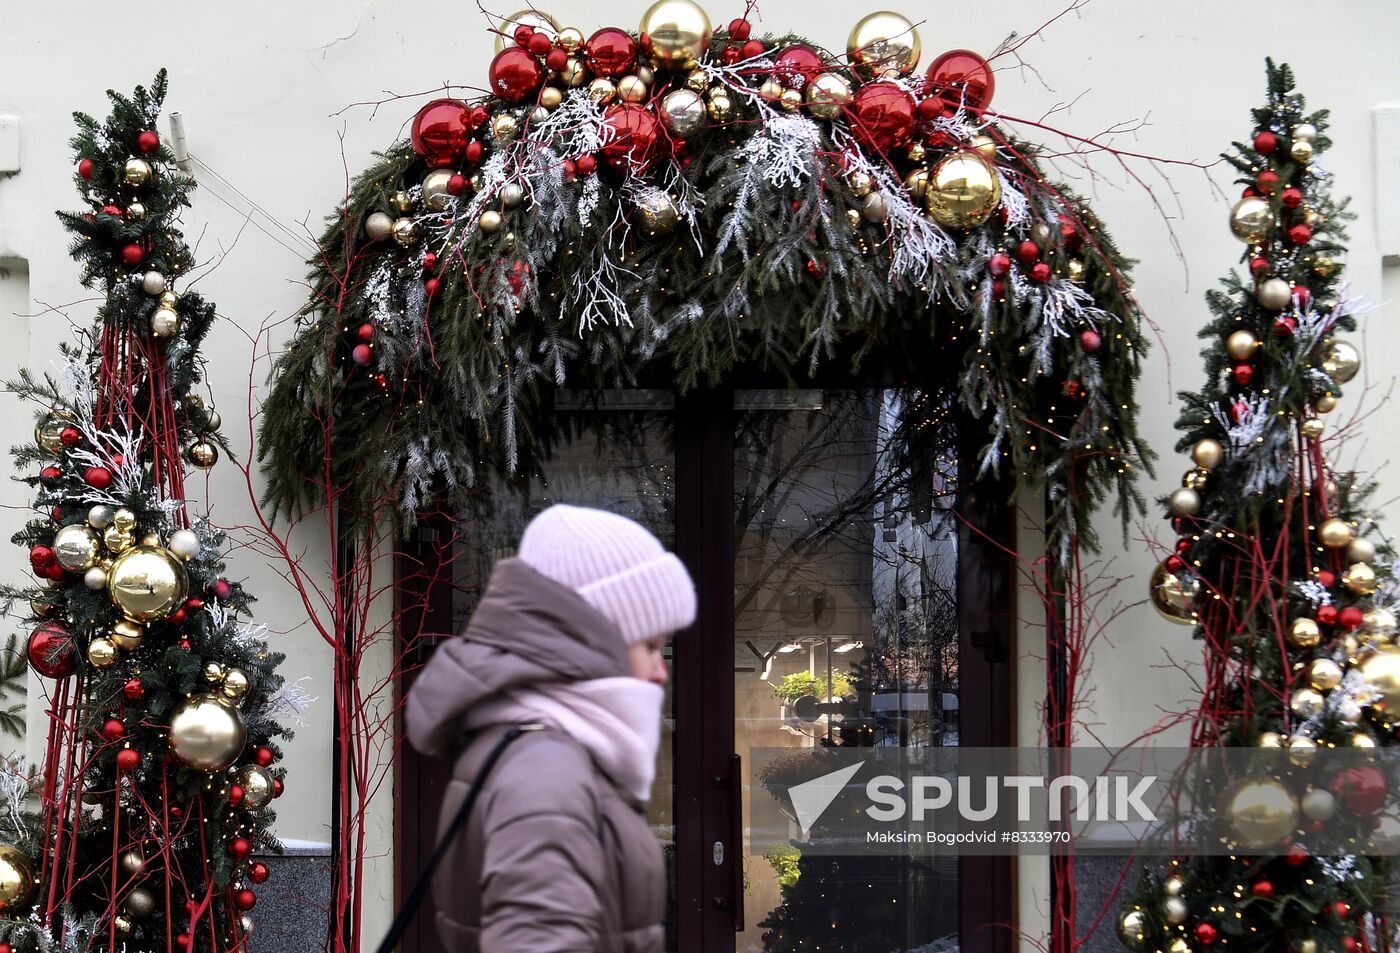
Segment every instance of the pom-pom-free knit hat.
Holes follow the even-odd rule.
[[[544,509],[525,527],[517,556],[542,574],[576,592],[603,615],[617,625],[627,645],[671,633],[690,625],[696,617],[696,596],[694,584],[680,559],[666,550],[651,532],[631,519],[604,510],[560,504]]]

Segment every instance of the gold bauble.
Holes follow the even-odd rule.
[[[560,73],[560,79],[570,88],[580,88],[587,82],[588,74],[586,66],[582,61],[570,56],[565,67]]]
[[[1319,658],[1313,660],[1308,669],[1309,684],[1318,691],[1329,691],[1337,687],[1341,682],[1343,673],[1341,668],[1335,661],[1325,658]]]
[[[1182,897],[1175,895],[1169,895],[1163,898],[1160,907],[1163,918],[1167,923],[1174,925],[1181,925],[1189,918],[1190,912],[1188,904]]]
[[[576,53],[584,45],[585,39],[583,32],[577,28],[569,27],[558,31],[558,45],[570,54]]]
[[[533,9],[525,9],[512,14],[496,24],[495,52],[499,53],[508,47],[516,46],[514,35],[516,29],[521,26],[528,26],[537,31],[542,31],[552,38],[562,35],[558,22],[549,14]]]
[[[1300,426],[1300,433],[1303,438],[1310,440],[1316,440],[1321,438],[1325,430],[1325,426],[1322,420],[1315,417],[1304,419]]]
[[[1333,274],[1337,267],[1337,263],[1334,259],[1320,255],[1314,262],[1312,267],[1314,272],[1321,277],[1329,277]]]
[[[1289,761],[1298,766],[1306,766],[1314,760],[1317,754],[1317,745],[1311,738],[1296,734],[1290,738],[1287,746]]]
[[[73,419],[70,414],[60,411],[51,411],[43,416],[36,425],[34,433],[36,443],[46,452],[52,454],[59,454],[64,448],[61,437],[62,431],[73,423]]]
[[[1351,736],[1349,743],[1351,747],[1367,749],[1376,747],[1376,741],[1372,736],[1364,732],[1357,732]]]
[[[1361,361],[1360,355],[1352,345],[1343,341],[1338,341],[1333,343],[1324,358],[1323,369],[1327,374],[1339,383],[1346,383],[1356,376],[1359,370]]]
[[[640,78],[634,75],[627,75],[617,81],[617,94],[624,102],[639,103],[646,99],[648,92],[648,87]]]
[[[911,198],[918,201],[923,199],[927,190],[929,178],[929,172],[924,169],[916,169],[908,174],[905,179],[905,187]]]
[[[1195,490],[1185,487],[1176,490],[1170,495],[1168,503],[1171,513],[1176,516],[1186,518],[1194,517],[1200,512],[1201,502],[1200,494]]]
[[[151,177],[153,173],[153,168],[146,160],[138,158],[129,158],[125,163],[123,170],[123,178],[127,185],[139,187],[145,184]]]
[[[126,213],[126,217],[132,221],[141,221],[145,219],[147,214],[147,210],[144,204],[140,202],[132,202],[127,206]]]
[[[1315,398],[1312,405],[1314,410],[1319,413],[1324,414],[1331,412],[1337,406],[1337,397],[1333,394],[1329,392],[1322,394]]]
[[[1131,910],[1123,912],[1118,918],[1116,924],[1116,930],[1119,940],[1126,946],[1132,949],[1140,949],[1144,943],[1147,926],[1146,914],[1140,910]]]
[[[138,847],[122,852],[119,859],[119,866],[122,872],[129,877],[135,877],[142,872],[146,864],[146,858],[144,852]]]
[[[1357,562],[1350,565],[1342,576],[1342,582],[1349,591],[1356,595],[1365,596],[1373,595],[1378,589],[1379,583],[1375,572],[1369,564],[1362,562]]]
[[[158,303],[160,307],[175,309],[178,305],[180,298],[172,291],[168,289],[158,296]]]
[[[58,606],[54,603],[45,598],[34,597],[30,601],[31,614],[37,618],[47,618],[56,613]]]
[[[873,180],[869,174],[859,171],[853,171],[847,177],[847,183],[852,195],[858,198],[863,198],[871,193],[874,186]]]
[[[411,193],[403,190],[399,190],[394,193],[392,197],[392,203],[396,210],[402,215],[411,213],[413,205],[413,199]]]
[[[1160,563],[1150,579],[1150,595],[1153,606],[1165,618],[1177,624],[1192,625],[1196,620],[1195,600],[1200,594],[1201,582],[1193,577],[1184,577],[1172,572]]]
[[[419,224],[415,219],[402,217],[395,220],[390,230],[394,238],[401,246],[409,247],[417,243],[419,236]]]
[[[1355,563],[1371,563],[1377,558],[1377,550],[1374,543],[1367,539],[1359,537],[1352,540],[1347,549],[1346,556],[1349,561]]]
[[[1166,953],[1192,953],[1191,946],[1185,938],[1180,936],[1175,936],[1167,943]]]
[[[700,93],[706,92],[710,84],[710,79],[709,74],[702,70],[694,70],[688,74],[684,82],[684,88]]]
[[[921,42],[917,31],[910,19],[891,11],[879,11],[861,18],[852,29],[847,40],[847,52],[849,61],[856,72],[868,78],[889,75],[908,76],[917,65],[921,54]]]
[[[85,524],[72,524],[59,529],[55,536],[52,548],[56,560],[62,568],[71,572],[84,572],[97,564],[100,552],[98,538],[95,532]]]
[[[804,95],[807,111],[814,117],[828,120],[840,117],[851,96],[851,88],[849,82],[839,74],[827,72],[818,74],[808,83]]]
[[[636,206],[638,218],[643,230],[649,235],[663,235],[675,230],[680,220],[679,211],[670,196],[661,189],[648,189],[637,199]]]
[[[563,96],[563,92],[558,87],[552,86],[546,86],[541,91],[539,95],[539,105],[548,110],[552,111],[558,108],[562,104]]]
[[[1298,943],[1298,953],[1319,953],[1319,946],[1315,939],[1310,937],[1302,939]]]
[[[880,192],[872,192],[865,197],[862,204],[861,213],[865,220],[874,223],[884,222],[888,216],[888,204],[885,195]]]
[[[1365,612],[1361,629],[1363,633],[1373,636],[1381,636],[1388,637],[1394,635],[1397,627],[1397,618],[1388,608],[1377,606]]]
[[[112,924],[117,933],[121,935],[127,935],[131,933],[134,928],[134,924],[129,916],[125,914],[118,914],[113,917]]]
[[[921,163],[927,158],[927,150],[923,143],[915,142],[909,145],[906,149],[906,154],[910,161],[916,163]]]
[[[191,444],[186,452],[187,459],[195,467],[205,470],[210,469],[217,462],[219,454],[217,446],[209,441],[201,439]]]
[[[29,857],[13,845],[3,844],[0,848],[0,911],[7,917],[17,917],[23,914],[31,899],[35,888],[35,879],[32,862]]]
[[[599,77],[594,79],[588,84],[587,95],[590,101],[597,105],[605,105],[610,103],[617,97],[618,89],[616,85],[611,79],[604,77]]]
[[[1205,489],[1209,482],[1209,471],[1199,467],[1196,467],[1183,473],[1182,483],[1183,487],[1199,491]]]
[[[721,92],[710,95],[707,102],[707,112],[710,119],[716,122],[725,122],[730,118],[733,109],[732,102],[727,94]]]
[[[974,228],[984,223],[999,206],[1001,197],[1001,185],[996,171],[986,159],[974,152],[960,151],[947,156],[938,163],[931,174],[925,198],[929,213],[939,224],[947,228],[962,229]]]
[[[156,911],[156,900],[154,895],[144,887],[137,887],[129,892],[124,902],[124,908],[129,915],[138,919],[144,919]]]
[[[135,536],[131,531],[120,529],[114,525],[104,530],[103,535],[103,543],[109,553],[121,553],[135,544]]]
[[[1286,786],[1274,779],[1263,779],[1241,783],[1228,796],[1225,806],[1225,811],[1236,841],[1242,845],[1255,850],[1277,844],[1293,832],[1298,819],[1298,805]]]
[[[1208,470],[1213,470],[1223,462],[1225,454],[1223,446],[1216,439],[1206,438],[1197,442],[1193,447],[1191,453],[1192,459],[1196,466]]]
[[[165,618],[185,600],[188,589],[188,580],[182,561],[163,548],[154,546],[137,546],[129,549],[116,558],[109,573],[108,591],[113,601],[129,620],[144,622]]]
[[[221,692],[225,698],[235,702],[241,700],[247,693],[251,685],[247,674],[240,669],[235,668],[228,670],[222,681]]]
[[[1290,710],[1298,717],[1304,719],[1311,718],[1320,711],[1324,703],[1323,695],[1311,688],[1303,688],[1295,691],[1290,699]]]
[[[519,207],[524,201],[526,196],[524,186],[518,182],[508,182],[502,188],[500,193],[502,203],[507,209]]]
[[[848,222],[852,228],[859,228],[863,223],[863,216],[860,210],[852,208],[847,208],[846,213]]]
[[[704,102],[698,93],[689,89],[679,89],[668,93],[660,100],[660,118],[667,129],[676,135],[683,138],[693,134],[704,126],[706,114]]]
[[[128,620],[120,620],[112,625],[110,635],[113,642],[120,648],[127,651],[135,651],[142,644],[145,634],[144,627],[138,623]]]
[[[1165,896],[1179,896],[1183,894],[1186,886],[1186,882],[1184,878],[1177,874],[1173,874],[1164,879],[1162,883],[1162,891]]]
[[[171,719],[169,735],[172,751],[181,762],[195,769],[209,772],[222,770],[232,764],[242,751],[246,740],[246,729],[241,715],[236,708],[211,693],[191,696],[177,708]]]
[[[222,682],[226,674],[226,670],[222,663],[215,661],[211,661],[204,666],[203,673],[204,680],[212,685],[217,685]]]
[[[513,140],[520,132],[520,120],[512,113],[499,113],[491,118],[492,135],[496,140],[505,141]]]
[[[393,220],[387,213],[375,211],[367,216],[364,223],[364,230],[367,238],[372,241],[377,241],[386,237],[392,232]]]
[[[1081,284],[1085,281],[1086,269],[1085,263],[1080,259],[1076,258],[1069,258],[1065,264],[1064,274],[1067,279],[1077,284]]]
[[[112,515],[112,525],[118,529],[127,532],[134,531],[137,521],[136,514],[131,510],[124,507],[120,507],[115,510]]]
[[[1292,300],[1292,290],[1288,282],[1278,278],[1269,278],[1256,285],[1254,293],[1257,302],[1266,310],[1279,311],[1288,306]]]
[[[762,83],[759,90],[759,95],[767,102],[774,105],[781,97],[786,87],[775,78],[770,78]]]
[[[1260,732],[1255,741],[1255,746],[1261,748],[1277,749],[1283,747],[1283,738],[1276,732],[1270,731]]]
[[[1269,201],[1256,195],[1240,199],[1232,208],[1230,215],[1230,226],[1234,235],[1240,240],[1251,244],[1261,242],[1268,236],[1274,221]]]
[[[1251,360],[1258,345],[1258,340],[1254,334],[1246,330],[1237,330],[1230,335],[1226,342],[1226,353],[1232,360],[1239,361]]]
[[[478,226],[483,233],[489,234],[493,234],[499,231],[503,224],[503,219],[500,213],[493,210],[485,210],[480,216],[478,220]]]
[[[427,174],[422,181],[421,190],[422,199],[427,208],[432,211],[443,211],[452,203],[453,197],[448,190],[448,186],[453,174],[449,169],[434,169]]]
[[[257,765],[248,765],[239,769],[234,776],[234,782],[244,788],[243,806],[249,810],[256,811],[266,806],[273,798],[275,786],[273,776],[267,768]]]
[[[641,47],[655,68],[670,71],[689,70],[697,64],[708,49],[711,35],[711,23],[705,11],[691,0],[658,0],[643,14],[638,31]]]
[[[161,307],[154,311],[151,316],[150,323],[152,334],[158,338],[170,338],[176,335],[180,326],[180,314],[173,309]]]
[[[803,94],[800,90],[792,88],[785,88],[782,93],[779,100],[779,104],[784,111],[789,112],[795,112],[802,107],[804,99]]]
[[[1372,706],[1392,716],[1400,711],[1400,651],[1390,647],[1386,647],[1371,655],[1361,663],[1360,669],[1363,677],[1382,697],[1376,702]]]
[[[1291,144],[1290,151],[1290,156],[1298,162],[1306,164],[1312,160],[1314,153],[1314,147],[1311,142],[1303,140],[1296,140]]]
[[[1288,637],[1290,644],[1296,647],[1311,647],[1320,643],[1321,635],[1318,625],[1313,619],[1303,617],[1295,620],[1292,624]]]
[[[167,289],[167,282],[165,277],[161,272],[154,270],[150,270],[145,273],[142,280],[142,287],[144,292],[149,295],[154,297],[164,293]]]
[[[1354,535],[1352,527],[1342,519],[1332,518],[1323,522],[1317,529],[1317,536],[1320,543],[1325,547],[1331,549],[1340,549],[1349,545]]]
[[[971,148],[989,161],[994,161],[997,153],[997,142],[992,138],[984,134],[979,134],[972,137],[970,144]]]
[[[87,655],[90,663],[96,668],[100,669],[109,667],[114,664],[117,658],[117,649],[114,643],[104,638],[96,638],[89,643]]]

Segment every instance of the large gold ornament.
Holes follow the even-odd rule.
[[[0,913],[7,917],[14,917],[21,914],[32,898],[35,886],[35,878],[31,859],[14,845],[0,844]]]
[[[1252,849],[1259,849],[1277,844],[1293,832],[1298,819],[1298,805],[1289,790],[1277,780],[1264,779],[1242,783],[1228,797],[1225,810],[1236,840],[1242,845]]]
[[[1001,185],[998,175],[990,163],[975,152],[961,151],[947,156],[936,165],[928,181],[925,199],[930,215],[945,228],[968,229],[982,225],[999,206],[1001,198]]]
[[[416,244],[419,238],[420,230],[419,224],[416,219],[402,217],[395,220],[390,231],[394,238],[401,246],[408,247]]]
[[[827,72],[819,74],[808,83],[805,92],[805,99],[808,112],[815,117],[828,120],[840,117],[851,96],[851,88],[849,82],[839,74]]]
[[[1374,653],[1361,664],[1361,673],[1371,687],[1381,694],[1381,699],[1372,705],[1392,716],[1400,711],[1400,651],[1388,646]]]
[[[653,236],[667,234],[675,230],[680,220],[679,212],[673,201],[667,193],[660,189],[648,189],[637,199],[636,208],[641,226],[646,233]]]
[[[96,668],[100,669],[109,667],[114,664],[117,658],[117,646],[111,641],[104,638],[96,638],[89,643],[87,656],[90,663]]]
[[[1269,201],[1256,196],[1244,197],[1233,206],[1230,216],[1230,224],[1232,231],[1237,238],[1247,243],[1257,243],[1263,241],[1269,234],[1273,219]]]
[[[150,324],[153,335],[158,338],[169,338],[175,336],[179,329],[181,321],[179,313],[171,308],[161,307],[151,314]]]
[[[1116,924],[1116,930],[1119,940],[1126,946],[1132,949],[1140,949],[1144,942],[1147,925],[1145,912],[1138,910],[1130,910],[1120,914]]]
[[[553,38],[560,35],[560,27],[557,21],[550,15],[535,9],[525,9],[512,14],[496,24],[495,52],[498,53],[508,47],[517,45],[514,39],[514,31],[521,26],[528,26]]]
[[[1311,663],[1308,670],[1309,684],[1318,691],[1329,691],[1335,688],[1340,684],[1343,675],[1342,670],[1338,663],[1329,658],[1317,658]]]
[[[1373,638],[1381,637],[1386,638],[1393,636],[1397,628],[1397,620],[1394,614],[1388,609],[1384,607],[1374,607],[1364,613],[1361,632]]]
[[[1252,332],[1245,330],[1237,330],[1228,337],[1226,343],[1226,352],[1231,359],[1237,361],[1251,360],[1258,345],[1258,340]]]
[[[1322,709],[1324,702],[1323,696],[1317,691],[1311,688],[1301,688],[1294,692],[1290,700],[1290,709],[1292,713],[1302,719],[1307,719],[1313,717]]]
[[[1357,562],[1350,565],[1343,575],[1342,579],[1343,583],[1348,590],[1356,595],[1367,596],[1374,594],[1378,590],[1379,583],[1375,572],[1369,564],[1362,562]]]
[[[1183,487],[1174,491],[1169,498],[1169,510],[1176,516],[1186,518],[1195,517],[1200,511],[1202,502],[1200,495],[1196,490],[1187,487]]]
[[[188,579],[183,565],[179,559],[163,548],[143,545],[130,548],[115,559],[109,572],[108,591],[113,601],[128,619],[139,622],[147,622],[167,617],[184,601],[188,588]]]
[[[447,208],[453,198],[447,188],[453,174],[449,169],[434,169],[424,177],[421,187],[421,194],[425,205],[432,211],[442,211]]]
[[[711,35],[711,23],[705,11],[691,0],[657,0],[643,15],[639,28],[640,45],[654,67],[668,71],[690,70],[708,49]]]
[[[123,168],[123,179],[127,184],[137,187],[144,185],[151,177],[153,173],[152,166],[146,160],[138,158],[129,158]]]
[[[238,702],[246,695],[250,687],[250,681],[246,673],[236,667],[227,671],[223,677],[220,688],[221,694],[227,699],[233,702]]]
[[[1150,595],[1153,606],[1166,619],[1178,624],[1190,625],[1196,622],[1195,601],[1201,590],[1201,581],[1192,577],[1184,577],[1172,572],[1163,564],[1159,564],[1152,576],[1150,584]]]
[[[257,765],[247,765],[236,772],[233,782],[240,785],[244,790],[243,806],[250,810],[256,811],[266,806],[273,798],[275,786],[273,776],[267,768]]]
[[[199,694],[190,697],[176,709],[170,723],[170,742],[172,751],[185,765],[207,772],[223,770],[235,761],[245,745],[246,729],[240,712],[229,703],[212,694]]]
[[[55,410],[44,415],[35,426],[35,442],[46,452],[52,454],[59,454],[63,448],[61,437],[62,431],[74,422],[72,416],[62,411]]]
[[[1212,470],[1219,466],[1224,459],[1224,448],[1218,441],[1211,438],[1206,438],[1197,442],[1194,446],[1191,454],[1193,461],[1198,467],[1208,470]]]
[[[660,118],[669,131],[680,137],[687,137],[698,131],[705,124],[706,112],[704,102],[698,93],[689,89],[678,89],[666,94],[662,99],[660,105]]]
[[[209,441],[201,439],[196,441],[190,445],[186,452],[186,457],[193,466],[205,470],[210,469],[218,461],[218,446]]]
[[[868,78],[889,75],[907,76],[913,71],[919,60],[921,52],[921,42],[917,31],[912,22],[900,14],[889,11],[878,11],[864,17],[857,22],[848,36],[847,51],[849,61],[858,73]]]
[[[120,648],[127,651],[133,651],[140,647],[144,639],[145,633],[143,626],[130,620],[120,620],[111,627],[111,640]]]
[[[55,536],[53,547],[55,558],[64,569],[73,572],[84,572],[97,564],[100,553],[98,536],[86,524],[73,524],[60,528]]]
[[[1360,367],[1360,355],[1352,345],[1343,341],[1338,341],[1333,343],[1324,357],[1323,370],[1331,377],[1339,383],[1346,383],[1356,376]]]
[[[1296,647],[1311,647],[1319,644],[1322,636],[1317,622],[1310,618],[1302,617],[1294,620],[1289,633],[1289,642]]]
[[[1339,518],[1332,518],[1323,522],[1317,529],[1317,536],[1320,543],[1325,547],[1331,549],[1340,549],[1349,545],[1353,538],[1353,529],[1349,524]]]

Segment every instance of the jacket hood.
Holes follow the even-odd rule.
[[[569,588],[541,574],[523,561],[514,557],[496,563],[478,607],[460,636],[442,642],[416,678],[407,700],[405,715],[409,740],[421,752],[431,754],[447,751],[459,736],[465,716],[475,705],[493,698],[505,689],[624,676],[630,674],[624,643],[615,625]]]

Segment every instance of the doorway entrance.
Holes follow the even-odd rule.
[[[699,620],[672,643],[663,743],[648,817],[669,863],[668,953],[775,953],[790,950],[866,953],[1010,950],[1012,913],[1011,865],[1007,858],[953,858],[928,862],[803,857],[800,842],[752,856],[747,849],[750,750],[826,746],[991,746],[1011,743],[1010,642],[1012,610],[1007,497],[994,485],[963,480],[973,443],[946,393],[873,382],[793,389],[757,378],[681,396],[665,388],[556,393],[548,457],[536,471],[482,490],[478,504],[459,516],[450,590],[432,609],[427,631],[456,632],[469,616],[496,560],[511,555],[526,521],[556,501],[602,507],[636,518],[683,558],[698,583]],[[449,766],[404,751],[400,770],[399,857],[406,884],[434,843],[437,805]],[[425,911],[404,953],[436,953],[433,917]]]

